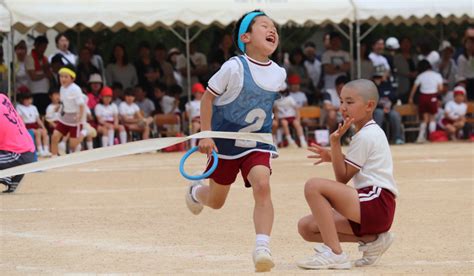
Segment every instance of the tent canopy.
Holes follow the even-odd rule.
[[[41,0],[4,0],[5,6],[12,14],[12,26],[23,34],[32,28],[40,32],[52,28],[62,31],[76,26],[80,24],[95,31],[106,28],[116,31],[123,28],[134,30],[141,27],[151,29],[162,26],[188,25],[206,26],[214,24],[222,26],[227,26],[246,12],[258,8],[264,11],[279,24],[294,24],[301,25],[322,24],[330,22],[339,23],[353,21],[353,9],[349,0],[272,0],[262,1],[240,0],[206,0],[202,1],[188,0],[177,1],[163,0],[139,0],[135,1],[123,0]]]

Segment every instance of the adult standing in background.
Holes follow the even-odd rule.
[[[118,82],[122,84],[124,90],[128,88],[134,88],[138,84],[138,80],[136,71],[135,67],[131,64],[129,62],[128,56],[125,49],[125,45],[117,43],[113,48],[112,54],[110,59],[110,63],[108,64],[106,70],[107,82],[110,87],[114,82]]]
[[[25,64],[26,68],[30,81],[30,90],[33,96],[34,105],[37,107],[40,114],[44,116],[47,106],[49,105],[50,101],[48,94],[50,84],[49,82],[52,76],[48,60],[44,54],[48,44],[48,39],[44,36],[39,36],[35,38],[34,47],[31,52],[31,54],[26,57]]]
[[[432,44],[428,41],[422,41],[419,45],[418,50],[419,48],[419,53],[418,60],[420,61],[425,59],[426,60],[431,64],[432,70],[438,72],[439,68],[440,59],[441,59],[439,54],[437,51],[433,50]]]
[[[183,77],[183,95],[180,96],[187,96],[187,89],[188,85],[192,85],[198,82],[202,83],[207,84],[208,69],[208,65],[207,58],[204,54],[196,50],[196,45],[192,43],[190,46],[190,48],[191,83],[188,84],[187,75],[187,63],[185,55],[178,56],[177,60],[176,69],[180,72]]]
[[[94,66],[98,69],[104,82],[106,82],[105,73],[105,66],[102,58],[99,54],[97,50],[97,44],[96,40],[92,37],[89,37],[86,41],[84,45],[87,48],[91,50],[92,56],[91,61]]]
[[[341,49],[342,44],[342,40],[340,35],[336,32],[331,32],[329,35],[329,49],[324,52],[322,56],[322,62],[324,74],[324,89],[335,89],[335,82],[336,78],[342,75],[348,76],[351,66],[350,64],[351,60],[348,52]]]
[[[456,63],[453,58],[454,50],[450,42],[445,40],[441,44],[439,50],[441,54],[441,60],[439,64],[439,72],[448,85],[448,91],[452,91],[454,89],[456,82],[455,77],[457,73],[457,67]]]
[[[304,65],[308,74],[310,81],[310,87],[313,93],[308,98],[309,104],[315,104],[319,102],[320,96],[319,86],[322,70],[322,66],[321,62],[317,59],[316,54],[316,46],[313,42],[309,41],[304,44],[304,50],[303,50],[305,57]]]
[[[151,49],[150,45],[147,41],[143,41],[139,43],[138,50],[138,58],[134,63],[137,74],[139,84],[149,98],[153,97],[153,87],[154,83],[158,80],[163,73],[161,69],[151,56]]]
[[[463,40],[464,44],[464,50],[457,60],[458,66],[458,79],[466,79],[466,88],[468,100],[474,100],[474,28],[467,28],[465,36]]]
[[[161,43],[157,43],[155,46],[154,51],[154,60],[161,69],[160,70],[162,73],[159,78],[160,82],[164,83],[167,86],[175,85],[176,84],[176,80],[173,73],[173,65],[167,61],[167,50],[165,46]]]
[[[364,79],[368,79],[370,80],[374,74],[375,70],[371,60],[370,61],[369,56],[368,45],[365,43],[361,43],[360,51],[361,63],[361,78]]]
[[[85,47],[80,50],[79,56],[79,60],[76,72],[77,72],[77,76],[75,82],[75,83],[79,85],[83,91],[86,91],[87,89],[89,79],[92,74],[98,74],[100,73],[99,69],[94,66],[91,59],[92,57],[92,53],[89,48]]]
[[[372,51],[369,55],[369,58],[372,62],[374,67],[375,73],[381,76],[382,77],[382,81],[390,81],[391,69],[387,59],[383,54],[384,53],[385,45],[384,40],[381,38],[375,40],[372,44]]]
[[[74,54],[69,50],[70,42],[69,40],[64,33],[60,33],[55,37],[55,41],[57,49],[54,53],[50,55],[48,61],[51,62],[53,56],[57,55],[58,54],[62,55],[64,64],[69,64],[75,67],[77,64],[77,56]]]
[[[220,40],[219,44],[209,52],[209,66],[210,74],[212,75],[219,70],[223,63],[235,55],[235,49],[233,46],[232,35],[228,33],[225,33]]]
[[[407,103],[410,90],[413,84],[417,74],[416,67],[417,61],[415,56],[412,52],[412,43],[410,38],[406,37],[402,37],[400,40],[400,51],[394,57],[393,64],[396,69],[398,82],[397,93],[398,98],[404,103]]]
[[[25,41],[22,40],[16,44],[14,48],[15,53],[15,57],[13,65],[13,71],[15,75],[15,84],[14,91],[18,93],[20,90],[25,92],[29,91],[29,78],[26,69],[25,62],[27,54],[27,46]]]

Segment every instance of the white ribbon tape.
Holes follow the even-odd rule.
[[[0,178],[3,178],[16,175],[39,171],[74,165],[115,157],[159,150],[194,138],[200,139],[205,138],[217,138],[234,139],[254,141],[269,144],[273,144],[272,134],[263,133],[222,132],[208,131],[204,131],[185,137],[174,137],[158,138],[139,141],[91,150],[79,152],[67,155],[38,162],[31,163],[11,168],[4,170],[0,170]]]

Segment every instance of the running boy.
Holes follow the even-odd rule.
[[[81,141],[81,131],[86,108],[85,107],[86,103],[80,87],[73,82],[77,74],[70,67],[62,67],[59,71],[61,85],[60,92],[60,97],[63,107],[62,113],[56,126],[52,136],[51,149],[53,156],[57,156],[58,152],[58,144],[62,137],[69,134],[70,142],[69,144],[71,149],[75,149]]]
[[[2,170],[21,165],[33,162],[34,160],[35,145],[21,118],[6,95],[0,93],[0,124],[1,128],[0,135],[0,170]],[[20,183],[24,175],[17,175],[12,177],[0,178],[0,184],[7,186],[3,193],[10,193],[14,192]]]
[[[232,58],[223,64],[220,70],[209,80],[208,87],[201,101],[201,130],[267,133],[271,133],[272,123],[272,108],[280,90],[284,90],[286,75],[285,70],[269,59],[278,46],[279,38],[276,28],[272,20],[260,11],[254,11],[246,14],[237,21],[234,33],[234,41],[243,55]],[[186,202],[188,207],[193,214],[199,214],[205,205],[216,210],[221,208],[225,202],[231,185],[235,180],[240,170],[247,187],[252,187],[255,202],[254,213],[254,222],[256,234],[256,244],[253,256],[256,271],[269,271],[274,265],[269,247],[270,235],[272,229],[274,213],[271,197],[269,180],[271,172],[270,158],[277,155],[275,147],[267,144],[238,140],[214,139],[207,138],[199,141],[200,152],[210,154],[214,149],[219,155],[219,166],[210,177],[209,186],[201,182],[192,182],[186,194]]]
[[[342,250],[339,242],[360,242],[359,250],[363,252],[363,257],[355,262],[355,266],[365,266],[374,264],[393,242],[393,235],[388,232],[392,224],[395,208],[395,198],[399,193],[393,177],[393,169],[391,153],[387,139],[383,131],[372,118],[372,114],[378,103],[378,91],[374,83],[368,80],[362,79],[348,82],[342,90],[340,110],[345,121],[330,135],[331,151],[315,145],[309,149],[316,154],[309,157],[318,159],[315,164],[331,161],[337,181],[327,179],[313,178],[307,181],[305,188],[305,196],[312,214],[301,218],[298,224],[298,231],[305,241],[323,243],[315,247],[316,254],[296,264],[300,267],[307,269],[348,269],[352,267],[348,256]],[[345,156],[341,150],[341,138],[353,123],[356,130]],[[355,189],[346,185],[352,178]]]

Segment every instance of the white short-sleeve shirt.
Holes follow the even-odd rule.
[[[114,120],[115,115],[118,115],[118,110],[117,106],[113,103],[112,103],[108,105],[101,104],[97,104],[94,109],[96,117],[100,117],[103,120],[107,122],[113,122]]]
[[[278,117],[281,118],[285,118],[296,117],[297,108],[298,108],[296,101],[290,96],[286,96],[279,99],[275,101],[275,104],[278,110]]]
[[[200,109],[201,101],[195,100],[192,101],[187,103],[185,107],[187,112],[190,119],[194,119],[195,118],[200,117]]]
[[[85,105],[85,100],[81,89],[77,84],[73,83],[66,87],[62,86],[61,85],[60,92],[60,99],[63,104],[63,112],[68,113],[75,113],[79,112],[79,108],[81,105]]]
[[[463,102],[458,104],[454,101],[449,101],[445,106],[445,113],[449,114],[449,117],[453,119],[457,119],[461,117],[466,115],[467,111],[467,104]]]
[[[125,101],[121,103],[119,107],[119,114],[124,117],[128,119],[133,119],[135,114],[140,111],[139,106],[134,103],[130,104],[132,105],[127,104]]]
[[[393,166],[390,148],[384,132],[372,119],[353,136],[345,157],[345,162],[354,167],[358,168],[359,172],[356,173],[353,178],[354,187],[357,189],[373,186],[381,187],[390,191],[397,197],[398,195],[398,189],[393,176]]]
[[[371,60],[374,67],[374,70],[377,72],[383,72],[390,71],[391,69],[387,59],[382,55],[377,54],[373,52],[369,54],[369,59]]]
[[[54,122],[59,120],[60,116],[60,105],[51,103],[52,104],[49,104],[46,110],[45,119],[49,122]]]
[[[290,94],[289,95],[294,99],[296,103],[298,108],[302,107],[306,105],[307,105],[307,99],[306,94],[300,91],[296,92],[290,92]]]
[[[16,106],[16,110],[23,120],[25,124],[28,124],[35,123],[39,117],[39,113],[37,108],[33,105],[26,106],[21,104],[19,104]]]
[[[242,62],[236,57],[234,57],[225,62],[217,73],[212,76],[208,83],[208,90],[217,97],[214,101],[214,105],[224,105],[231,102],[237,98],[242,90],[244,79],[244,71]],[[286,74],[286,70],[277,64],[270,60],[268,62],[264,63],[257,61],[245,55],[252,77],[256,84],[264,90],[278,92],[285,89],[286,83],[285,84]]]
[[[436,94],[438,91],[438,86],[443,84],[443,80],[441,75],[437,72],[431,70],[427,70],[419,75],[418,76],[415,81],[415,84],[420,86],[420,92],[424,94]]]

